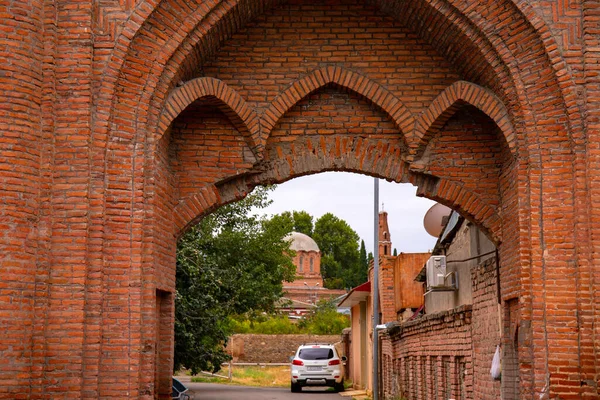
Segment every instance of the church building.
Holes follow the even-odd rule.
[[[309,236],[305,234],[297,232],[291,232],[286,238],[291,242],[290,249],[295,251],[293,262],[296,267],[296,279],[292,282],[285,282],[283,287],[284,293],[281,310],[288,311],[290,316],[300,316],[305,314],[315,307],[320,300],[332,300],[347,293],[344,290],[324,288],[321,272],[321,252],[316,242]]]

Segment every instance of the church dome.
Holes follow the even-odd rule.
[[[287,235],[285,239],[291,241],[290,249],[297,251],[313,251],[320,252],[319,248],[316,242],[312,238],[305,234],[297,232],[292,232]]]

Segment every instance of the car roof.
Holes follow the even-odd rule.
[[[306,343],[308,344],[303,344],[298,347],[301,348],[305,348],[303,347],[310,348],[317,346],[320,347],[326,347],[324,348],[331,347],[329,348],[334,348],[336,347],[332,344],[314,343]]]

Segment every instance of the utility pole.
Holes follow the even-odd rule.
[[[372,376],[373,400],[379,400],[378,385],[378,353],[379,345],[378,340],[379,310],[379,290],[378,286],[379,272],[379,205],[379,182],[378,178],[374,178],[374,237],[373,266],[374,270],[372,288],[373,299],[372,332],[373,347],[372,352],[373,374]]]

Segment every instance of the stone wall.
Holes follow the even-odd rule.
[[[289,357],[294,355],[299,345],[306,343],[326,343],[328,344],[341,342],[341,335],[274,335],[252,334],[238,334],[233,336],[230,340],[228,348],[233,348],[234,362],[263,363],[289,363]],[[342,347],[338,345],[338,351],[341,351]]]

